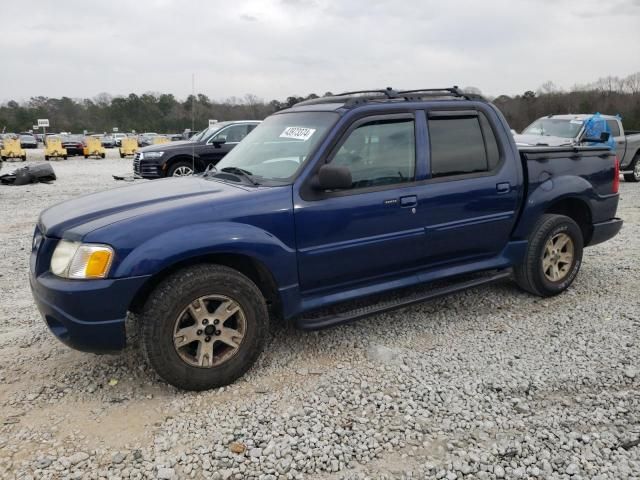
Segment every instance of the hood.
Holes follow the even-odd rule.
[[[202,201],[221,200],[228,200],[247,193],[247,188],[241,185],[238,186],[194,176],[195,177],[172,178],[123,187],[80,197],[56,205],[42,212],[39,221],[39,228],[44,235],[56,238],[64,237],[71,240],[81,240],[83,236],[94,230],[122,220],[151,213],[156,214],[166,209],[194,206],[199,206]]]
[[[186,145],[196,145],[198,142],[193,142],[189,140],[183,141],[174,141],[167,143],[155,145],[152,145],[138,149],[138,151],[144,153],[148,152],[163,151],[171,151],[172,149],[176,149],[182,147]]]
[[[547,136],[523,134],[517,134],[513,136],[516,144],[520,146],[550,146],[554,147],[561,146],[569,146],[575,144],[575,139],[552,136]]]

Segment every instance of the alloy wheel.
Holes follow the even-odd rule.
[[[573,264],[574,256],[574,245],[570,236],[565,233],[560,233],[555,235],[546,242],[542,263],[544,275],[550,282],[558,282],[562,280],[568,275]]]
[[[247,323],[245,314],[238,302],[226,296],[220,295],[207,295],[199,298],[190,303],[180,314],[176,320],[173,333],[173,342],[177,353],[184,362],[192,366],[207,368],[219,366],[235,355],[239,349],[246,333]]]
[[[189,176],[193,174],[193,169],[187,166],[181,166],[177,168],[176,168],[172,176],[178,177],[183,176]]]

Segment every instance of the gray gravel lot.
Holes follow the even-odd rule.
[[[0,368],[0,478],[165,478],[258,479],[473,478],[640,479],[640,296],[638,292],[640,245],[640,185],[622,183],[619,214],[626,222],[621,234],[612,241],[586,250],[582,270],[571,290],[553,299],[540,299],[524,293],[507,281],[314,334],[274,325],[268,347],[256,366],[233,386],[201,393],[185,393],[161,383],[142,362],[134,345],[120,356],[96,356],[67,349],[50,335],[33,304],[28,286],[28,255],[34,223],[43,208],[77,195],[120,186],[110,175],[131,172],[131,160],[120,160],[113,149],[106,160],[71,159],[52,163],[60,179],[53,184],[0,188]],[[20,164],[7,163],[2,173]],[[29,152],[36,159],[42,151]]]

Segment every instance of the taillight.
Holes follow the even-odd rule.
[[[613,190],[613,194],[618,193],[619,189],[620,180],[619,175],[620,177],[620,169],[619,160],[617,156],[615,156],[614,161],[614,169]]]

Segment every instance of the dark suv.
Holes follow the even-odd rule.
[[[189,140],[160,144],[142,148],[135,154],[133,166],[135,174],[148,179],[176,176],[185,176],[204,171],[208,165],[214,165],[230,151],[250,132],[261,122],[253,120],[251,121],[238,121],[220,122],[197,134]]]

